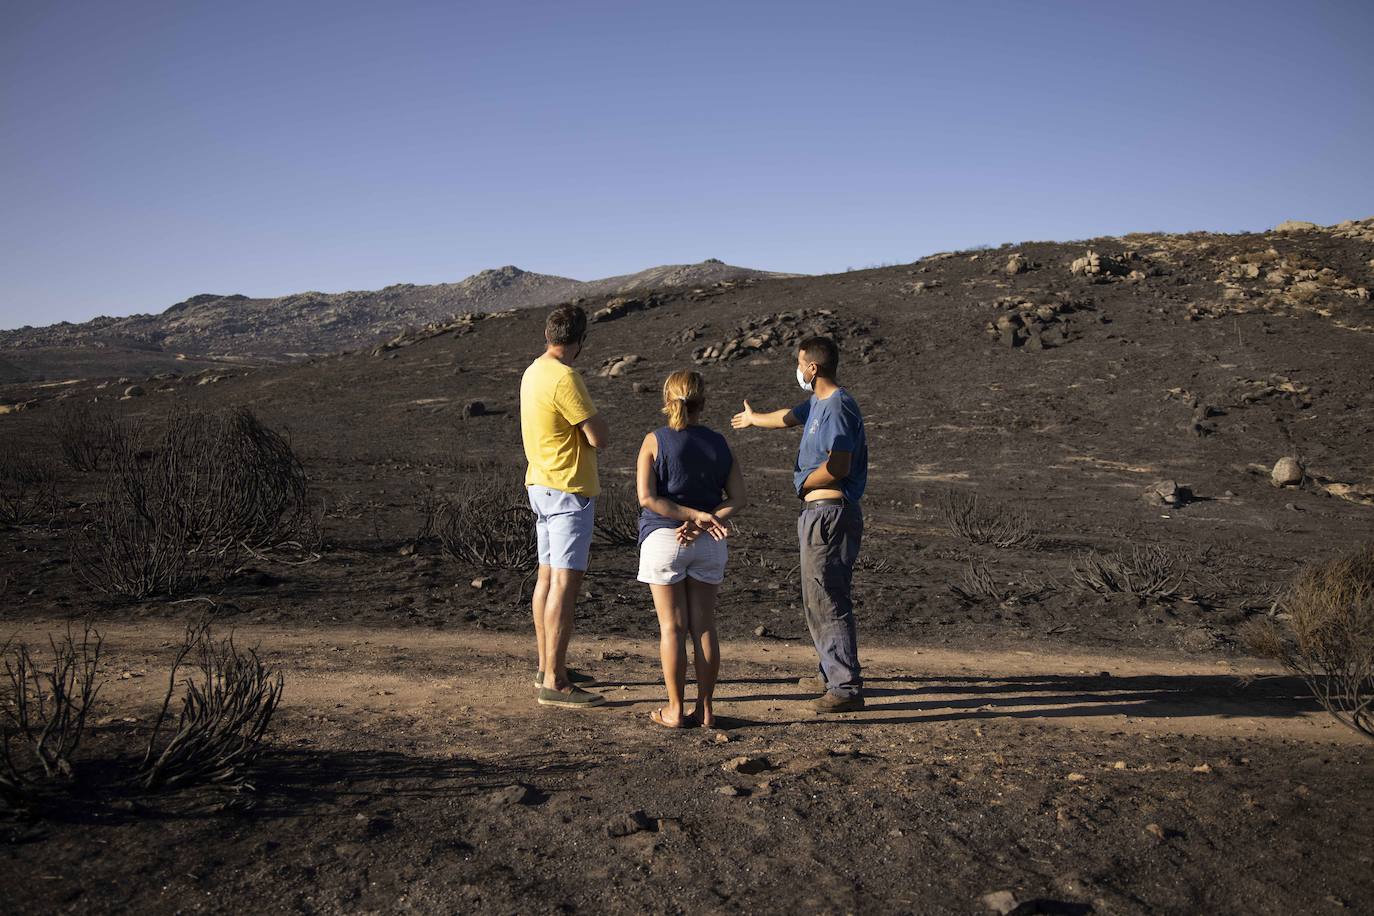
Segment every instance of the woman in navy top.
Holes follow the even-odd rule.
[[[640,561],[639,580],[649,584],[660,624],[660,651],[669,703],[651,714],[652,721],[667,728],[714,724],[712,701],[720,663],[715,621],[716,600],[726,567],[728,529],[724,521],[740,512],[746,504],[743,475],[724,437],[698,422],[705,404],[704,381],[698,372],[681,371],[670,374],[663,386],[663,411],[669,423],[645,436],[637,461],[637,492],[642,511],[639,526]],[[693,639],[697,689],[696,707],[690,715],[684,713],[687,635]]]

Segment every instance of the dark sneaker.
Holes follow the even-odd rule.
[[[862,695],[841,696],[828,692],[812,701],[812,708],[817,713],[838,713],[858,711],[864,708],[865,702]]]
[[[579,685],[584,687],[595,686],[600,682],[592,675],[568,667],[567,672],[570,684]],[[543,682],[544,676],[542,671],[537,671],[533,686],[539,688],[543,686]]]
[[[584,709],[603,705],[606,701],[604,696],[574,687],[567,692],[540,687],[538,694],[537,701],[539,705],[567,708]]]

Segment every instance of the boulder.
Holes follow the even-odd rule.
[[[130,385],[124,390],[123,397],[127,399],[141,397],[146,394],[145,389],[139,385]]]
[[[1147,503],[1157,506],[1181,506],[1187,503],[1192,497],[1191,491],[1187,487],[1182,487],[1172,480],[1160,480],[1152,484],[1145,490],[1143,497]]]
[[[1011,255],[1006,264],[1004,270],[1007,275],[1016,275],[1029,271],[1033,265],[1025,256],[1018,252]]]
[[[1118,260],[1101,254],[1090,249],[1085,255],[1071,262],[1070,271],[1073,276],[1095,278],[1127,275],[1129,271],[1125,264]]]
[[[1302,464],[1295,458],[1290,456],[1281,458],[1276,462],[1271,471],[1271,483],[1276,487],[1287,487],[1300,485],[1305,477],[1305,470]]]
[[[485,415],[487,411],[483,402],[479,401],[472,401],[465,404],[462,409],[462,414],[463,420]]]
[[[1001,916],[1006,916],[1018,908],[1018,901],[1011,890],[1000,890],[984,894],[981,898],[981,902],[986,909]]]
[[[1295,220],[1286,220],[1274,227],[1274,232],[1312,231],[1319,228],[1315,223],[1307,221]]]

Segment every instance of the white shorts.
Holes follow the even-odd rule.
[[[727,543],[703,534],[688,546],[677,543],[675,528],[661,528],[651,532],[640,545],[640,562],[638,580],[645,583],[665,585],[678,583],[688,576],[705,584],[718,585],[723,581],[728,553]]]

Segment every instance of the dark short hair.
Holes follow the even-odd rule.
[[[587,315],[582,307],[573,305],[565,305],[555,308],[546,321],[546,339],[550,345],[564,345],[580,342],[585,336],[587,329]]]
[[[812,336],[801,341],[798,348],[808,361],[816,363],[820,375],[826,378],[833,379],[837,376],[840,354],[839,348],[833,339],[823,336]]]

